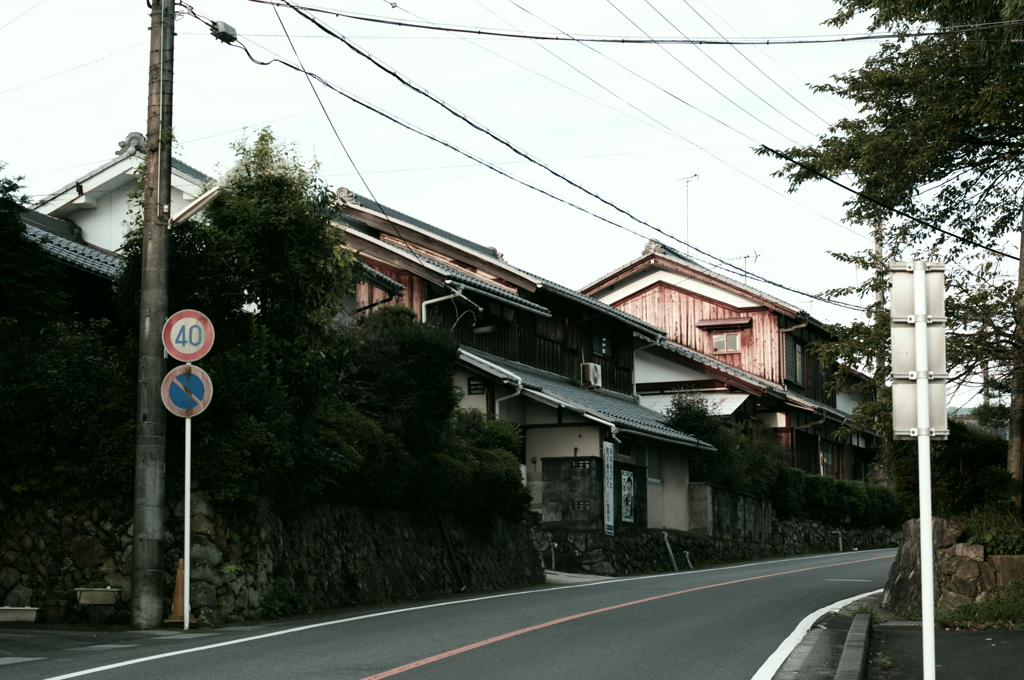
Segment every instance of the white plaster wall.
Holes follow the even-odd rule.
[[[615,284],[614,290],[605,289],[596,293],[595,297],[601,301],[614,306],[614,303],[635,293],[659,281],[693,292],[716,301],[737,307],[756,307],[762,304],[752,299],[740,296],[712,285],[691,278],[681,273],[660,268],[652,268],[626,278]]]
[[[464,369],[459,368],[456,372],[454,379],[456,385],[462,391],[463,396],[459,404],[460,408],[466,409],[475,408],[486,414],[487,406],[486,394],[476,395],[470,395],[468,383],[470,377],[477,377],[476,375]]]
[[[839,391],[836,396],[836,408],[846,413],[852,413],[855,408],[859,405],[861,400],[860,396],[855,393],[847,391]]]
[[[634,382],[638,383],[704,380],[707,376],[695,370],[680,365],[663,357],[653,355],[644,350],[634,352]]]
[[[133,187],[129,186],[103,193],[96,198],[96,209],[82,209],[74,211],[66,216],[82,228],[84,241],[110,251],[116,251],[122,245],[127,228],[124,223],[130,216],[128,195]],[[186,201],[181,190],[172,187],[171,213],[173,214],[185,207],[190,201]]]
[[[600,427],[595,424],[587,425],[526,429],[526,460],[528,481],[539,481],[541,477],[541,458],[550,457],[593,457],[601,455]],[[535,457],[537,462],[533,463]]]

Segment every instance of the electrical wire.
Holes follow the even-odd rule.
[[[967,244],[982,249],[999,256],[1018,261],[1020,258],[1008,254],[968,238],[946,230],[936,225],[883,202],[865,193],[843,184],[812,167],[765,145],[760,145],[763,149],[839,187],[887,210],[918,223],[930,229]]]
[[[326,33],[333,35],[356,53],[368,60],[375,66],[400,82],[407,87],[427,98],[472,127],[496,141],[518,155],[537,165],[556,177],[641,224],[650,228],[658,229],[646,221],[575,181],[545,163],[531,154],[472,119],[429,91],[416,84],[366,51],[353,43],[332,28],[292,4],[288,0],[284,0],[286,4]],[[757,142],[748,136],[751,140]]]
[[[810,113],[827,125],[830,123],[811,109],[805,104],[782,86],[762,69],[741,50],[736,45],[731,45],[732,48],[760,73],[775,85],[779,89]],[[690,4],[689,0],[683,0],[689,9],[695,14],[717,34],[724,39],[724,36]],[[663,15],[662,12],[655,7],[651,0],[644,0],[650,6],[681,34],[685,37],[685,34]],[[808,131],[803,126],[799,126],[806,131]]]
[[[408,130],[425,137],[488,168],[497,173],[522,185],[622,230],[645,239],[649,238],[634,229],[598,214],[540,187],[523,180],[493,164],[381,109],[355,95],[350,93],[312,72],[306,72],[308,76],[340,95]],[[781,284],[756,274],[747,272],[749,277],[772,286],[795,293],[805,297],[855,311],[863,311],[863,307],[844,302],[823,297]],[[298,72],[304,72],[301,67],[280,58],[263,61],[256,59],[239,40],[231,45],[243,50],[252,62],[263,66],[278,63]],[[722,265],[741,273],[743,269],[691,245],[690,248]],[[671,240],[686,246],[685,242],[671,234],[652,225],[651,227]]]
[[[631,69],[587,43],[582,41],[574,40],[586,48],[614,64],[625,71],[649,84],[675,100],[753,142],[758,143],[754,138],[712,115],[704,111],[642,75]],[[509,0],[510,3],[531,16],[539,20],[558,31],[562,31],[541,17],[527,9],[513,0]],[[568,32],[563,34],[569,36]]]
[[[735,106],[777,134],[787,139],[792,139],[750,112],[745,108],[720,91],[683,62],[664,45],[660,44],[656,45],[677,63]],[[702,49],[698,46],[698,51],[707,58],[720,69],[762,102],[808,134],[813,135],[813,133],[781,111],[754,91]],[[651,37],[644,29],[610,0],[605,1],[646,36]],[[648,2],[648,3],[663,19],[668,20],[664,15]],[[682,35],[686,37],[671,21],[667,22]]]
[[[40,0],[36,4],[31,7],[17,16],[6,24],[4,26],[0,27],[0,31],[2,31],[38,7],[47,0]]]
[[[911,38],[977,32],[1024,26],[1024,19],[953,26],[931,31],[854,34],[829,38],[791,38],[771,37],[745,38],[741,40],[702,38],[689,39],[620,37],[590,37],[586,36],[509,33],[480,28],[415,24],[372,16],[302,5],[295,5],[287,0],[246,0],[258,4],[298,7],[307,11],[338,17],[401,27],[509,38],[571,42],[630,44],[731,45],[786,45],[842,43],[887,40],[904,40]]]
[[[91,65],[119,55],[144,45],[146,43],[138,43],[124,49],[73,67],[58,73],[43,77],[35,80],[0,92],[0,96],[29,86],[43,82]]]

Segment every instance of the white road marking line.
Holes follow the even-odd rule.
[[[42,660],[46,658],[44,657],[0,657],[0,665],[6,665],[37,660]]]
[[[551,591],[608,585],[632,581],[681,576],[747,567],[837,556],[842,553],[828,553],[809,556],[718,567],[708,569],[631,577],[550,588],[539,588],[429,604],[322,622],[208,645],[149,656],[52,677],[45,680],[65,680],[142,663],[239,644],[335,625],[410,612],[509,597],[523,596]],[[858,551],[864,553],[873,551]],[[858,599],[861,595],[850,600]]]
[[[876,590],[844,599],[822,608],[804,618],[768,659],[764,663],[750,680],[771,680],[782,665],[796,647],[802,640],[816,620],[827,613],[839,610],[851,603],[868,596],[880,593],[883,589]]]

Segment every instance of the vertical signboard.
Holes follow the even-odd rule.
[[[923,679],[935,680],[934,556],[932,520],[931,440],[948,438],[945,391],[947,376],[945,346],[944,266],[941,262],[890,262],[891,282],[891,329],[893,429],[895,439],[918,439],[918,480],[919,496]]]
[[[603,444],[604,472],[604,499],[605,533],[610,536],[614,536],[615,503],[614,494],[615,487],[614,464],[614,443],[606,440]]]

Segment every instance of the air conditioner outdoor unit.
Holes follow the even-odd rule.
[[[581,385],[584,387],[602,387],[602,380],[601,365],[594,363],[581,363]]]

